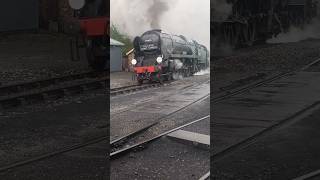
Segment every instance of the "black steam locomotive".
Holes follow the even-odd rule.
[[[172,35],[164,32],[160,30],[152,30],[146,32],[140,37],[136,37],[133,42],[135,51],[135,59],[133,59],[131,63],[134,65],[134,69],[136,74],[138,83],[142,84],[144,80],[153,81],[158,81],[161,83],[165,80],[169,80],[173,79],[178,76],[188,76],[192,75],[196,72],[209,66],[209,53],[206,47],[197,43],[195,40],[189,41],[183,36]]]
[[[316,0],[215,0],[217,4],[225,3],[231,6],[231,11],[227,13],[227,17],[221,15],[215,7],[212,7],[211,12],[212,17],[211,32],[216,46],[222,43],[226,43],[235,46],[249,46],[258,41],[263,42],[268,39],[279,34],[279,33],[288,31],[289,27],[293,25],[294,26],[303,28],[303,26],[309,23],[317,14],[317,4]]]

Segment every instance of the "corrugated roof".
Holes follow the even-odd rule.
[[[110,45],[113,46],[124,46],[124,44],[118,41],[111,38],[110,39]]]

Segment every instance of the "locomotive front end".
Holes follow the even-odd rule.
[[[134,70],[139,84],[142,84],[144,80],[153,81],[160,81],[161,84],[163,80],[161,76],[163,67],[163,56],[161,52],[161,42],[160,35],[156,32],[146,32],[140,37],[136,37],[134,41],[135,55],[135,59],[132,60],[131,64],[134,65]]]

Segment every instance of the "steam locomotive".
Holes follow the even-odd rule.
[[[79,19],[80,33],[81,31],[83,43],[86,49],[86,56],[89,64],[93,69],[98,70],[102,70],[107,69],[107,63],[109,48],[108,50],[109,41],[108,30],[109,24],[109,20],[107,17],[107,11],[109,3],[104,0],[69,0],[69,5],[75,10],[75,14]],[[79,60],[79,48],[81,47],[78,43],[78,39],[76,39],[76,48],[77,46],[76,53]],[[75,53],[71,52],[72,56]]]
[[[133,42],[135,53],[135,57],[131,62],[134,67],[138,83],[141,84],[146,80],[149,81],[157,81],[161,83],[166,80],[171,80],[179,77],[180,76],[188,76],[192,75],[196,72],[209,66],[209,53],[206,47],[200,44],[193,40],[191,41],[187,40],[184,36],[180,35],[174,35],[166,33],[160,30],[151,30],[143,33],[141,37],[136,37]]]
[[[226,5],[232,6],[231,12],[228,12],[227,18],[213,6],[211,10],[212,20],[211,29],[211,33],[216,46],[219,46],[219,44],[224,43],[231,45],[234,47],[243,46],[249,46],[257,42],[263,42],[268,39],[277,35],[282,32],[287,32],[290,26],[294,26],[303,28],[306,24],[310,23],[313,18],[317,16],[317,4],[316,0],[215,0],[219,3],[227,3]]]

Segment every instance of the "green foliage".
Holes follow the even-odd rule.
[[[126,53],[133,48],[133,46],[132,41],[128,35],[124,33],[119,31],[117,27],[113,24],[112,23],[110,30],[111,38],[123,43],[124,44],[125,44],[123,48],[122,49],[122,54],[125,55],[125,53]]]

